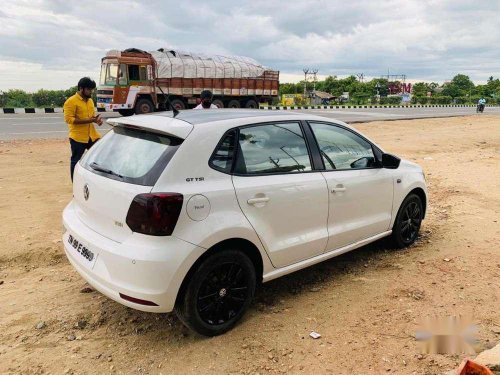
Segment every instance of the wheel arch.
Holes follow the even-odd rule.
[[[427,206],[427,197],[425,192],[422,188],[418,187],[416,188],[415,188],[408,193],[405,198],[405,200],[407,196],[411,194],[416,194],[421,200],[423,208],[423,215],[422,219],[424,219],[426,214]]]
[[[189,281],[201,263],[213,254],[222,249],[229,248],[235,248],[244,252],[250,259],[255,267],[257,284],[262,284],[263,270],[264,266],[262,256],[257,246],[247,239],[239,238],[231,238],[219,242],[207,249],[193,264],[188,271],[183,280],[179,289],[178,290],[175,302],[177,304],[179,299],[184,293],[186,287]]]
[[[145,93],[140,93],[142,94],[137,94],[135,98],[134,106],[135,108],[135,106],[139,100],[143,99],[147,99],[148,100],[152,102],[154,107],[155,103],[153,99],[152,95]]]

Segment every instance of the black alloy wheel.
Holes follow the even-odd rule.
[[[393,229],[392,237],[395,245],[399,248],[406,247],[414,243],[417,239],[423,217],[423,206],[420,197],[415,194],[410,194],[403,202],[398,213]]]
[[[218,325],[226,323],[239,314],[242,310],[248,297],[249,291],[247,276],[244,270],[238,263],[228,262],[216,267],[207,277],[204,284],[198,291],[197,302],[197,311],[203,321],[210,325]]]
[[[215,336],[230,330],[244,314],[253,299],[256,285],[256,273],[252,262],[244,252],[236,250],[221,250],[216,252],[203,261],[194,272],[187,284],[183,289],[176,305],[175,310],[181,321],[193,331],[206,336]]]

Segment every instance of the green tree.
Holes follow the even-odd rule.
[[[32,94],[27,93],[23,90],[15,89],[11,89],[5,93],[7,99],[5,105],[7,107],[15,107],[13,108],[20,107],[18,108],[27,107],[33,107]]]
[[[442,93],[445,96],[449,96],[453,98],[459,97],[461,96],[465,97],[469,96],[470,97],[473,93],[475,87],[474,84],[467,75],[459,74],[453,78],[451,82],[444,85]]]

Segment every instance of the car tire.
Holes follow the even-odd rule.
[[[138,114],[142,114],[154,112],[154,106],[150,99],[143,98],[138,100],[135,107],[135,113]]]
[[[403,248],[409,246],[414,243],[417,239],[423,217],[423,205],[421,199],[418,195],[412,193],[407,196],[401,205],[394,224],[391,237],[393,245],[397,248]]]
[[[227,106],[229,108],[240,108],[241,106],[239,101],[237,100],[233,100],[229,101],[229,102]]]
[[[241,251],[230,249],[224,249],[216,252],[207,258],[195,269],[186,285],[183,289],[175,307],[175,311],[180,320],[190,329],[204,336],[214,336],[222,334],[234,327],[248,308],[254,296],[256,285],[256,274],[254,266],[250,258]]]
[[[224,108],[224,104],[222,100],[218,99],[216,99],[212,101],[212,104],[216,105],[219,108]]]

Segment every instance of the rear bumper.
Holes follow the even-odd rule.
[[[122,244],[109,239],[92,230],[79,219],[71,202],[65,209],[63,213],[63,223],[65,230],[63,237],[63,242],[66,254],[70,262],[82,277],[98,291],[119,303],[138,310],[152,312],[169,312],[173,310],[178,291],[182,282],[190,267],[202,253],[204,249],[174,237],[156,237],[134,234]],[[89,261],[69,243],[70,235],[86,248],[91,251],[94,256],[93,262]],[[120,294],[144,301],[149,301],[151,305],[133,302],[124,299]]]

